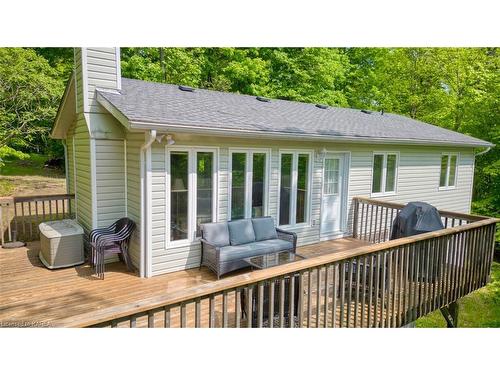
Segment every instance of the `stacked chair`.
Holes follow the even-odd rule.
[[[109,254],[118,254],[126,264],[128,270],[133,270],[131,259],[128,250],[131,236],[136,226],[134,222],[128,218],[122,218],[106,228],[95,229],[90,232],[90,238],[91,252],[90,261],[94,268],[94,272],[100,279],[104,279],[104,264],[105,256]]]

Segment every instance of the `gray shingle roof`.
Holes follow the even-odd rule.
[[[198,89],[193,92],[181,91],[177,85],[165,84],[122,78],[122,87],[120,93],[99,90],[100,96],[106,100],[131,122],[153,123],[159,125],[179,125],[224,130],[234,130],[295,135],[322,136],[326,138],[367,139],[408,142],[417,141],[432,144],[452,144],[472,146],[491,146],[488,142],[399,115],[375,112],[367,114],[355,109],[332,107],[322,110],[313,104],[274,99],[269,102],[259,101],[253,96]]]

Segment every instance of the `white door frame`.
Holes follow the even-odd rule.
[[[320,234],[320,241],[328,240],[345,236],[347,232],[347,219],[348,215],[347,210],[348,205],[347,201],[349,193],[349,174],[351,167],[351,151],[332,151],[326,150],[323,154],[322,160],[321,179],[321,193],[320,216],[320,226],[319,230]],[[321,232],[321,222],[323,206],[324,184],[324,179],[325,161],[328,156],[338,156],[343,159],[342,162],[341,176],[342,180],[340,187],[340,213],[341,217],[340,222],[340,230],[332,234],[324,235]]]

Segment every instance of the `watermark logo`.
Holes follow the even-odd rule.
[[[52,326],[49,322],[30,320],[0,320],[0,328],[47,328]]]

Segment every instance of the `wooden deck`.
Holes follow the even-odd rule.
[[[92,275],[90,267],[86,265],[56,270],[47,270],[38,259],[39,242],[31,242],[27,247],[18,249],[0,249],[0,326],[50,326],[57,325],[58,321],[89,312],[140,301],[145,298],[167,295],[190,287],[203,285],[216,280],[215,275],[206,268],[181,271],[154,277],[149,279],[141,279],[135,274],[128,272],[122,263],[107,264],[105,280],[100,280]],[[298,248],[297,252],[307,258],[349,250],[364,246],[367,242],[352,238],[344,238]],[[250,272],[244,270],[239,273]]]

